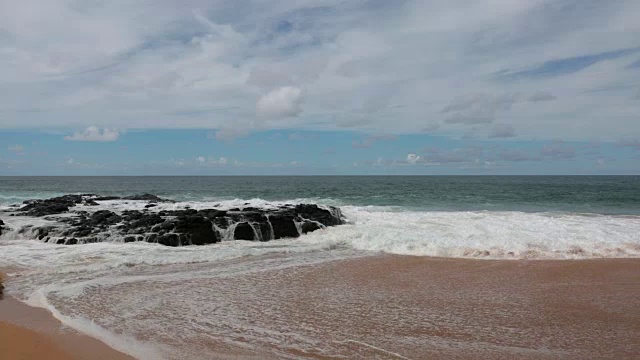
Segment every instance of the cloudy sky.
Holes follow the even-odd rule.
[[[20,0],[0,0],[0,175],[153,174],[632,174],[640,174],[640,1],[634,0],[317,0],[313,1],[239,0]]]

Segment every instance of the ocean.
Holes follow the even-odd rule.
[[[261,319],[277,306],[270,299],[256,298],[253,290],[263,283],[278,284],[284,275],[329,262],[389,254],[482,260],[548,260],[622,258],[640,258],[640,176],[628,176],[315,176],[307,177],[0,177],[0,217],[10,229],[0,235],[0,266],[11,278],[6,292],[30,305],[46,308],[66,325],[100,339],[113,347],[140,358],[209,358],[209,342],[232,345],[245,349],[271,349],[279,357],[299,357],[291,354],[330,356],[343,354],[340,345],[321,341],[312,327],[301,329],[285,322],[273,324]],[[227,209],[240,206],[264,207],[272,204],[309,203],[339,207],[348,223],[316,231],[297,238],[265,242],[229,241],[203,246],[170,247],[142,242],[126,243],[119,240],[72,246],[39,242],[29,228],[47,219],[8,215],[12,205],[26,200],[85,193],[116,196],[149,193],[177,202],[157,205],[163,209]],[[93,210],[105,209],[116,212],[141,208],[145,203],[118,200],[101,203]]]

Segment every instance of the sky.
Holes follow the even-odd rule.
[[[640,0],[350,0],[281,1],[271,0],[78,0],[18,1],[0,0],[0,175],[182,175],[515,174],[640,174]]]

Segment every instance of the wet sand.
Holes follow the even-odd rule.
[[[559,359],[636,359],[640,351],[640,259],[560,261],[500,261],[444,259],[386,255],[330,263],[280,271],[272,271],[215,284],[216,292],[228,292],[239,299],[250,288],[252,298],[260,301],[238,304],[238,313],[255,326],[288,335],[271,344],[276,353],[315,358],[449,359]]]
[[[71,359],[78,360],[128,360],[132,358],[111,348],[99,340],[80,334],[73,330],[65,327],[46,310],[28,306],[6,295],[0,302],[0,359],[40,360],[44,359],[59,360],[67,360]]]
[[[203,290],[207,300],[220,305],[219,311],[205,314],[202,331],[187,340],[189,347],[212,358],[291,358],[420,359],[635,359],[640,353],[640,259],[553,261],[502,261],[447,259],[388,255],[381,255],[218,278],[195,280],[190,285]],[[179,325],[180,312],[145,315]],[[83,341],[57,341],[53,341],[64,351],[77,351]],[[89,292],[95,308],[114,302],[104,291],[99,298]],[[7,304],[18,303],[10,298],[0,302],[0,320],[7,320]],[[147,331],[146,339],[174,345],[177,338],[157,338]],[[50,336],[50,332],[31,324],[30,328]],[[97,341],[102,346],[101,355],[114,351]],[[261,263],[259,258],[248,258],[242,261]],[[36,320],[47,315],[35,315]]]

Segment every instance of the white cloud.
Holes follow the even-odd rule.
[[[65,140],[76,141],[101,142],[106,142],[115,141],[118,139],[120,134],[117,130],[105,128],[101,129],[95,126],[91,126],[82,132],[77,132],[72,135],[66,136],[64,138]]]
[[[301,113],[302,95],[302,91],[299,87],[284,86],[271,91],[260,98],[257,103],[257,114],[262,117],[277,118],[281,118],[297,116]]]
[[[183,128],[220,130],[215,137],[226,141],[253,130],[293,128],[303,130],[328,130],[347,128],[368,133],[391,132],[399,134],[438,130],[443,136],[458,137],[468,130],[459,125],[481,126],[480,134],[489,131],[494,123],[512,123],[521,138],[619,139],[623,136],[640,137],[640,102],[629,99],[637,89],[637,70],[626,67],[637,59],[640,2],[632,0],[591,2],[586,7],[581,0],[481,1],[434,1],[408,0],[400,2],[323,0],[320,7],[317,1],[271,2],[248,0],[240,7],[230,7],[221,2],[194,0],[183,6],[179,0],[88,2],[26,0],[17,2],[0,2],[0,77],[5,85],[0,90],[1,128],[41,127],[84,128],[96,124],[109,128]],[[292,25],[286,32],[277,27],[284,19]],[[621,55],[614,55],[619,49],[631,49]]]
[[[218,164],[222,165],[226,165],[228,162],[227,158],[223,157],[220,157],[217,162]]]
[[[415,164],[421,161],[421,157],[415,154],[411,153],[409,154],[408,154],[406,159],[409,164]]]
[[[220,158],[212,157],[207,158],[203,156],[201,156],[196,158],[196,161],[200,164],[204,165],[223,166],[228,164],[228,159],[224,157],[218,157]]]
[[[242,127],[234,128],[230,127],[226,127],[216,131],[214,134],[210,134],[210,138],[212,137],[219,141],[229,142],[249,135],[250,131],[248,128]]]
[[[8,146],[8,151],[16,153],[21,153],[25,150],[24,146],[17,144],[16,145]]]

